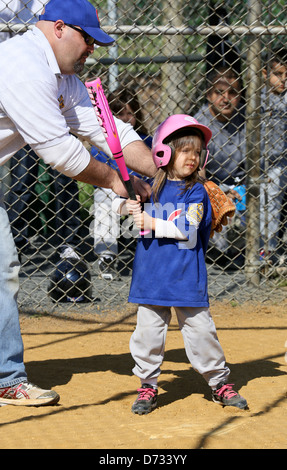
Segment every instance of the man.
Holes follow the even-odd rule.
[[[36,251],[29,241],[30,223],[35,221],[35,214],[31,207],[36,200],[42,199],[37,197],[35,188],[38,181],[39,170],[45,168],[38,156],[26,145],[16,153],[9,161],[9,165],[12,169],[10,183],[11,190],[6,193],[6,200],[10,225],[21,263],[23,253]],[[76,181],[48,167],[44,177],[53,179],[53,183],[50,187],[49,196],[54,198],[55,210],[55,216],[52,224],[56,232],[56,237],[49,237],[49,241],[57,247],[61,258],[69,257],[80,258],[74,249],[80,240],[79,233],[81,225],[80,214],[80,206],[78,194],[78,186]],[[28,0],[24,5],[22,0],[0,0],[0,23],[23,24],[23,31],[17,34],[24,34],[27,25],[35,24],[47,0]],[[0,42],[7,40],[16,35],[16,33],[0,31]],[[0,169],[0,179],[7,171],[4,164]],[[43,240],[42,235],[38,239]]]
[[[44,162],[65,175],[89,184],[110,188],[119,195],[128,196],[117,171],[91,157],[80,140],[85,140],[111,156],[111,154],[97,120],[86,89],[75,74],[81,72],[88,57],[94,50],[94,45],[107,46],[113,43],[113,39],[101,30],[96,10],[87,0],[51,0],[45,7],[33,30],[4,42],[0,46],[0,164],[4,164],[13,155],[27,143]],[[56,392],[42,389],[28,382],[23,359],[23,347],[19,323],[17,302],[19,262],[2,196],[0,202],[0,225],[1,229],[0,250],[0,302],[1,306],[0,325],[0,404],[31,405],[39,406],[58,403],[59,396]],[[155,170],[150,151],[129,124],[116,120],[126,162],[130,168],[142,174],[152,176]],[[138,178],[134,178],[135,191],[144,199],[150,194],[150,186]]]
[[[208,86],[206,95],[207,101],[195,115],[195,118],[211,129],[212,133],[212,138],[208,146],[209,150],[209,160],[203,174],[219,185],[224,192],[232,199],[242,200],[235,188],[240,185],[244,184],[245,172],[245,119],[243,111],[242,90],[240,76],[232,69],[228,65],[215,68],[209,74],[207,78]],[[215,233],[214,237],[211,241],[219,251],[219,253],[227,253],[229,246],[225,227],[221,233]],[[222,257],[224,264],[226,260]]]

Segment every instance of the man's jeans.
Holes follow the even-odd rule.
[[[19,279],[18,277],[20,266],[15,245],[11,231],[8,216],[4,204],[4,200],[2,192],[0,192],[0,228],[1,232],[0,237],[0,387],[5,387],[15,385],[27,379],[23,359],[23,344],[20,330],[19,319],[19,314],[17,304],[17,296],[19,288]]]

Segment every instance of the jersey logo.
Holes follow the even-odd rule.
[[[197,227],[198,227],[203,217],[203,203],[199,203],[199,204],[194,203],[190,205],[187,212],[187,220],[189,221],[190,225],[194,225]]]
[[[58,98],[59,103],[59,107],[60,109],[64,108],[65,104],[64,105],[64,100],[63,95],[59,95],[61,96]]]
[[[169,215],[168,220],[169,221],[173,221],[179,218],[180,215],[182,211],[182,209],[179,209],[175,210]]]

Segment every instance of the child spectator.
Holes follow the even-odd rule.
[[[271,54],[270,59],[265,59],[265,65],[262,72],[265,83],[261,96],[261,109],[263,118],[262,129],[262,156],[261,165],[265,183],[261,185],[260,200],[261,198],[260,225],[260,231],[263,236],[261,249],[263,254],[266,245],[268,251],[268,257],[274,263],[282,263],[282,241],[279,236],[280,232],[280,216],[282,212],[284,195],[287,187],[287,147],[286,143],[287,121],[286,83],[287,77],[287,49],[281,48],[277,48]],[[265,231],[267,236],[265,240]]]

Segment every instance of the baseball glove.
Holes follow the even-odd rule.
[[[218,185],[211,181],[207,180],[204,182],[204,186],[208,194],[212,208],[212,218],[211,233],[210,235],[211,239],[214,235],[214,232],[221,232],[223,227],[228,224],[228,218],[232,218],[235,213],[235,206],[230,198],[220,189]]]

